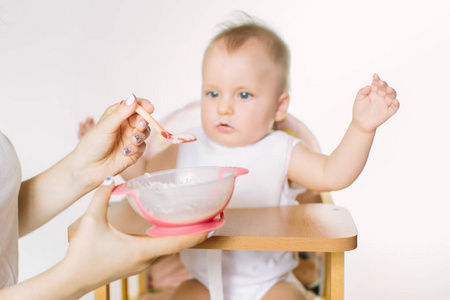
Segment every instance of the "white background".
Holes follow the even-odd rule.
[[[107,106],[127,97],[131,92],[151,100],[156,107],[155,118],[161,118],[171,111],[199,98],[201,84],[200,69],[203,52],[209,40],[217,31],[217,24],[229,19],[233,10],[242,10],[265,21],[285,39],[292,53],[292,97],[290,112],[305,122],[317,136],[325,153],[330,153],[339,142],[351,118],[352,104],[357,91],[371,82],[372,73],[376,72],[397,90],[401,106],[399,112],[378,130],[369,160],[362,175],[350,188],[332,194],[336,204],[350,209],[358,229],[358,248],[346,254],[345,285],[345,299],[442,299],[450,295],[450,261],[447,257],[450,249],[450,222],[448,217],[450,153],[449,133],[450,7],[446,1],[283,1],[174,1],[22,1],[0,0],[0,128],[13,141],[22,164],[24,180],[46,169],[73,149],[77,142],[78,123],[88,115],[98,119]],[[24,280],[49,268],[63,257],[67,248],[67,226],[82,214],[92,194],[89,194],[46,225],[20,240],[20,280]]]

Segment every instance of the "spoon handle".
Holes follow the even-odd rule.
[[[140,115],[155,129],[169,142],[175,144],[183,143],[192,142],[197,140],[195,136],[189,133],[176,134],[174,135],[165,130],[149,113],[138,104],[137,105],[136,112]]]
[[[154,128],[160,133],[162,134],[162,132],[168,133],[150,114],[138,104],[136,110],[136,112],[140,115]]]

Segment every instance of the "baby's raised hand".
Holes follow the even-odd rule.
[[[373,132],[382,124],[393,115],[396,113],[399,108],[399,102],[396,98],[397,94],[395,90],[389,86],[385,81],[380,80],[380,77],[376,74],[374,74],[372,84],[361,89],[357,94],[353,109],[353,122],[362,130],[366,132]]]

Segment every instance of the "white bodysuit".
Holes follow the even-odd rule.
[[[21,167],[15,151],[11,143],[0,130],[0,290],[17,283],[18,275],[18,197],[21,181]]]
[[[248,169],[249,173],[237,178],[234,193],[227,208],[269,207],[273,206],[294,205],[298,204],[291,195],[287,180],[287,171],[293,148],[300,140],[296,139],[281,131],[275,131],[256,143],[248,146],[230,148],[219,145],[210,140],[201,128],[196,128],[189,131],[197,137],[197,142],[180,144],[177,162],[177,168],[200,166],[234,166]],[[282,280],[286,280],[289,274],[298,264],[297,253],[278,251],[223,250],[222,255],[222,274],[225,299],[260,299],[273,285]],[[208,277],[206,261],[206,250],[201,249],[186,250],[181,253],[182,260],[192,276],[208,288]]]

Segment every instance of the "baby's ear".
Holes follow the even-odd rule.
[[[287,112],[290,98],[289,93],[285,92],[283,92],[280,96],[278,100],[277,109],[275,115],[275,122],[279,122],[284,120],[287,116],[288,115]]]

